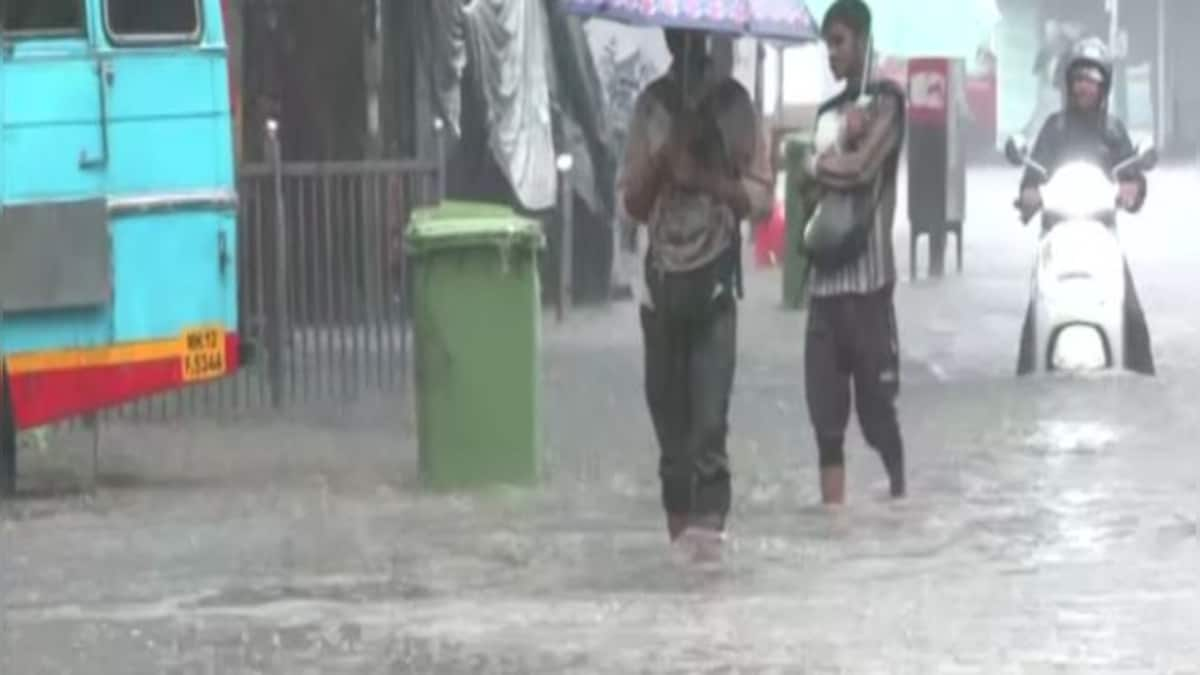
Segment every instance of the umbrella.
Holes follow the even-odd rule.
[[[933,57],[974,59],[979,47],[988,43],[992,33],[1001,17],[996,0],[921,0],[918,12],[912,0],[866,0],[872,12],[873,36],[876,52],[887,56],[899,58]],[[820,16],[832,5],[835,0],[806,0],[813,13]]]
[[[750,16],[746,33],[760,38],[794,42],[812,42],[820,39],[820,32],[818,23],[804,0],[747,0]]]
[[[748,36],[787,42],[811,42],[820,38],[817,26],[804,0],[565,0],[565,7],[569,13],[610,19],[631,24],[702,30],[709,32]]]

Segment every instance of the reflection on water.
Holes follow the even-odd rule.
[[[1079,453],[1099,452],[1116,443],[1120,437],[1118,431],[1110,425],[1101,421],[1073,422],[1056,420],[1039,422],[1037,431],[1025,440],[1029,445],[1044,449],[1048,454]]]
[[[925,489],[900,505],[871,497],[869,481],[860,500],[836,512],[813,506],[777,508],[770,500],[752,500],[739,512],[725,562],[716,569],[680,564],[667,550],[652,496],[630,501],[617,489],[552,488],[539,496],[444,500],[402,494],[382,504],[345,503],[330,514],[256,525],[264,529],[245,553],[262,556],[264,567],[257,573],[214,577],[211,589],[142,601],[69,604],[22,602],[7,614],[15,644],[49,647],[54,635],[69,635],[77,653],[132,659],[153,672],[393,672],[540,673],[710,672],[719,665],[738,666],[757,672],[1020,672],[1060,666],[1071,672],[1158,672],[1200,661],[1189,623],[1200,618],[1196,529],[1182,527],[1164,490],[1146,492],[1121,469],[1126,462],[1109,452],[1124,436],[1102,425],[1048,422],[970,458],[926,457],[919,463]],[[861,452],[852,468],[869,476],[873,458]],[[158,582],[161,591],[195,586],[191,579]],[[564,504],[587,502],[596,510],[565,510]],[[362,567],[364,574],[323,571]]]
[[[215,495],[202,488],[102,498],[94,510],[73,509],[0,525],[4,575],[0,672],[555,673],[717,672],[910,673],[1182,673],[1200,663],[1194,626],[1200,615],[1200,462],[1185,460],[1198,430],[1182,413],[1192,408],[1187,389],[1120,379],[1015,381],[1007,378],[909,381],[902,402],[911,461],[911,499],[888,502],[879,460],[855,436],[848,451],[852,503],[835,511],[816,506],[816,475],[794,372],[749,359],[746,370],[765,374],[741,385],[732,444],[737,500],[725,562],[704,569],[679,562],[667,546],[645,420],[625,425],[594,413],[587,397],[550,397],[549,415],[575,421],[548,434],[552,470],[543,490],[473,496],[432,496],[390,482],[367,489],[273,485]],[[603,385],[614,390],[637,390],[636,355],[595,357],[616,380]]]

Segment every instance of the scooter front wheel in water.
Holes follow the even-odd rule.
[[[1016,373],[1019,377],[1033,373],[1037,367],[1036,359],[1038,358],[1037,352],[1035,328],[1035,319],[1033,304],[1029,303],[1021,330]]]
[[[1147,376],[1156,376],[1156,368],[1148,325],[1128,264],[1126,264],[1124,273],[1125,277],[1126,296],[1124,324],[1125,342],[1124,365],[1126,369]]]

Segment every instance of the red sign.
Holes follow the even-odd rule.
[[[930,124],[945,124],[950,97],[949,90],[949,62],[945,59],[913,59],[908,62],[908,96],[910,119],[915,122]]]

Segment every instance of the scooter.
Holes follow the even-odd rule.
[[[1157,150],[1151,142],[1140,142],[1134,154],[1107,173],[1095,163],[1080,161],[1065,164],[1051,174],[1031,158],[1028,143],[1020,135],[1009,138],[1004,151],[1011,164],[1031,169],[1047,179],[1041,188],[1043,223],[1033,271],[1031,297],[1022,332],[1018,374],[1062,372],[1091,373],[1126,369],[1153,375],[1153,361],[1145,321],[1135,303],[1128,303],[1127,295],[1132,292],[1123,248],[1117,235],[1118,190],[1117,177],[1130,169],[1151,170],[1157,162]],[[1036,213],[1022,213],[1026,225]]]

